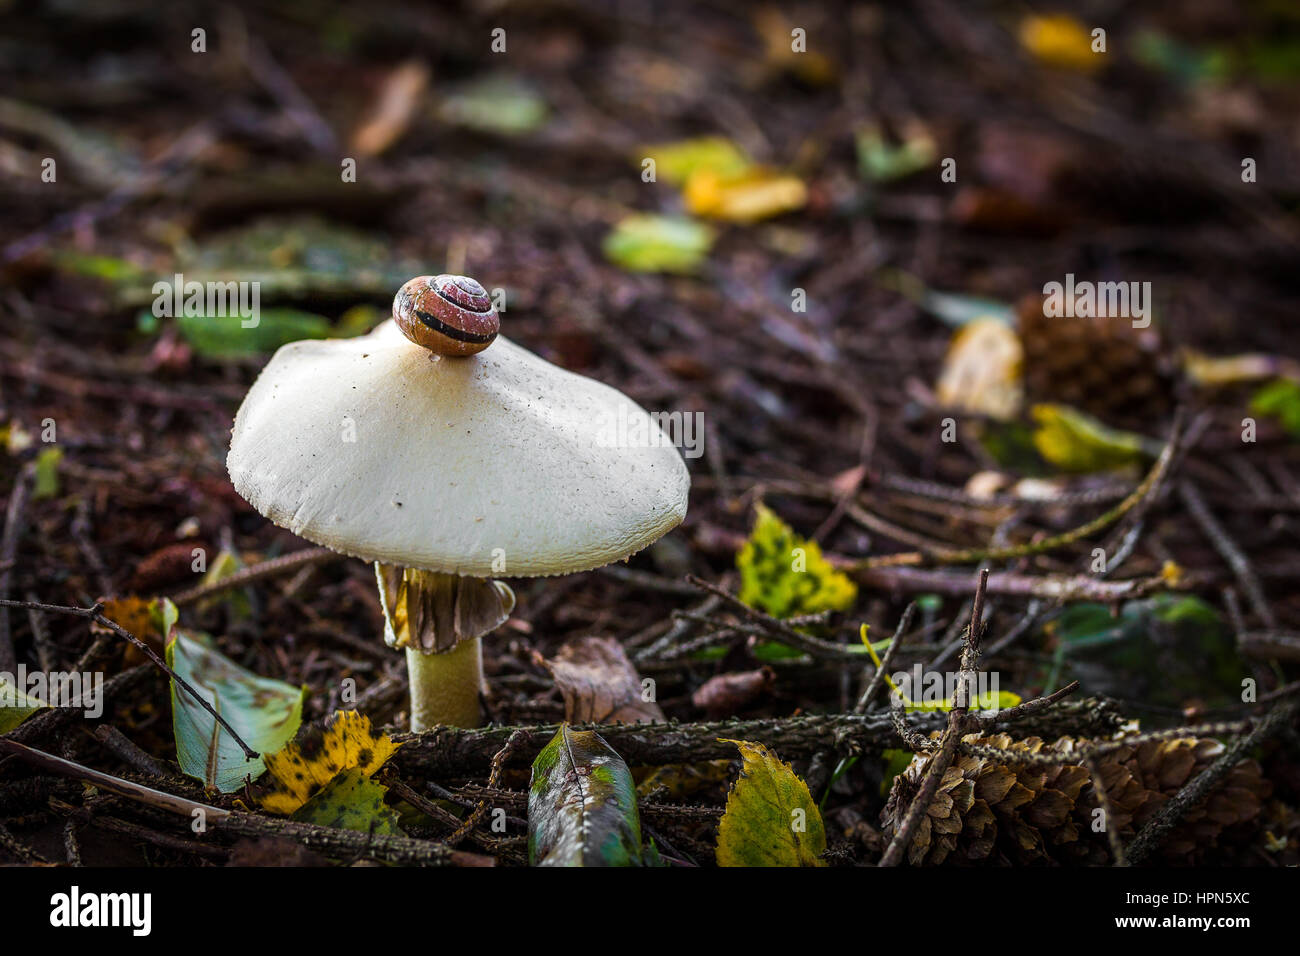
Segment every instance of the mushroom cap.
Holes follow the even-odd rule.
[[[249,391],[235,419],[227,466],[237,492],[274,523],[330,549],[367,560],[476,577],[523,577],[570,573],[600,567],[639,551],[679,524],[686,514],[689,476],[682,458],[651,416],[619,391],[551,364],[501,335],[487,351],[465,358],[441,358],[408,341],[390,319],[362,338],[294,342],[279,349]]]

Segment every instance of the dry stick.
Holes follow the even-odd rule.
[[[179,607],[189,605],[202,599],[228,590],[244,586],[306,566],[311,566],[342,557],[339,553],[323,547],[306,549],[265,561],[237,571],[217,582],[197,586],[177,594],[171,600]]]
[[[1177,486],[1179,495],[1193,518],[1219,554],[1228,564],[1241,585],[1253,609],[1268,629],[1276,628],[1276,619],[1264,596],[1262,587],[1248,559],[1213,516],[1201,495],[1188,480],[1181,480]]]
[[[32,632],[33,642],[37,655],[38,663],[42,671],[47,672],[54,670],[57,665],[55,650],[45,623],[45,616],[38,610],[33,608],[28,610],[29,625]],[[32,592],[27,592],[26,599],[30,601],[36,601],[38,597]]]
[[[1101,603],[1113,603],[1142,597],[1155,590],[1191,590],[1204,584],[1204,577],[1185,573],[1175,580],[1161,574],[1145,578],[1117,581],[1100,580],[1090,575],[1050,576],[1041,577],[1011,572],[994,572],[990,576],[986,592],[991,595],[1031,597],[1062,602],[1085,600]],[[864,586],[888,590],[925,591],[952,596],[961,596],[974,592],[978,579],[974,573],[961,573],[930,569],[901,567],[897,568],[873,568],[855,571],[856,580]]]
[[[956,755],[957,745],[969,726],[970,687],[973,683],[974,669],[977,662],[986,582],[989,573],[986,569],[981,572],[980,586],[976,590],[966,642],[962,655],[958,687],[947,727],[941,738],[939,750],[931,759],[917,793],[879,863],[883,867],[898,866],[911,842],[916,828],[934,800],[941,782]]]
[[[1083,762],[1091,778],[1098,803],[1103,813],[1103,822],[1104,830],[1114,866],[1126,866],[1123,844],[1116,829],[1112,824],[1116,817],[1111,800],[1103,782],[1100,766],[1093,755],[1089,754]]]
[[[175,775],[168,768],[129,739],[118,729],[108,724],[102,724],[94,730],[94,737],[107,749],[126,764],[152,777],[164,780]]]
[[[7,734],[5,738],[21,742],[32,742],[42,738],[84,716],[84,709],[79,707],[50,707],[37,712]],[[131,689],[154,670],[149,664],[141,664],[117,674],[105,682],[100,696],[103,701],[111,700],[121,693]],[[75,670],[82,671],[87,669],[79,666]]]
[[[41,611],[65,614],[89,619],[113,631],[137,647],[158,667],[195,699],[230,735],[241,748],[249,761],[260,755],[250,748],[222,716],[187,682],[178,675],[144,642],[101,613],[103,605],[98,603],[89,608],[50,605],[38,602],[0,600],[0,607],[33,608]]]
[[[1128,866],[1138,864],[1158,848],[1184,814],[1201,802],[1207,795],[1249,751],[1283,729],[1296,714],[1297,705],[1293,702],[1273,709],[1249,735],[1238,737],[1220,757],[1161,807],[1129,844],[1127,855]]]
[[[796,630],[785,621],[780,620],[751,607],[719,586],[692,575],[687,575],[687,580],[692,584],[716,596],[756,624],[756,628],[748,628],[743,625],[733,625],[720,621],[707,621],[720,626],[751,633],[757,629],[761,636],[777,637],[782,642],[803,650],[816,657],[838,660],[857,660],[861,656],[858,652],[848,649],[844,645],[812,637]],[[675,612],[676,615],[687,616],[690,612]]]
[[[492,866],[492,858],[455,850],[429,841],[338,829],[225,809],[201,803],[131,782],[0,737],[0,752],[6,752],[51,773],[91,783],[98,787],[161,810],[192,818],[197,809],[208,822],[227,832],[254,837],[280,836],[327,853],[414,864],[435,865]]]
[[[719,742],[718,738],[741,739],[763,743],[786,759],[803,758],[826,749],[829,740],[845,752],[877,753],[898,746],[898,734],[890,714],[870,713],[861,715],[841,714],[681,723],[573,725],[573,730],[595,730],[631,765],[657,766],[734,757],[735,746]],[[440,726],[420,734],[396,734],[393,739],[403,744],[391,760],[404,774],[418,774],[426,778],[479,776],[489,768],[491,760],[513,733],[522,730],[526,736],[507,761],[509,767],[526,767],[558,731],[560,724],[551,724],[463,729]],[[1046,713],[1027,716],[1017,729],[1043,738],[1072,734],[1083,736],[1112,736],[1124,721],[1110,700],[1092,698],[1056,706]],[[941,728],[947,716],[938,712],[912,715],[916,726],[925,733]]]
[[[11,573],[15,560],[15,552],[26,522],[28,487],[34,473],[34,465],[28,464],[20,469],[7,503],[4,529],[0,541],[0,562],[4,565],[0,573],[0,599],[8,598]],[[16,670],[17,660],[10,627],[10,615],[8,607],[0,607],[0,672],[13,674]]]
[[[860,571],[903,566],[916,567],[928,564],[971,564],[986,561],[1002,561],[1042,554],[1074,543],[1090,536],[1114,523],[1144,500],[1157,486],[1164,476],[1173,457],[1181,431],[1182,423],[1179,415],[1159,457],[1148,474],[1133,492],[1116,506],[1095,519],[1070,531],[1038,541],[1006,548],[982,548],[907,552],[866,558],[852,563],[851,570]]]
[[[33,849],[19,841],[10,831],[0,824],[0,848],[7,850],[22,862],[28,864],[45,864],[50,862]]]
[[[853,710],[855,714],[865,713],[871,699],[882,684],[896,654],[902,643],[902,635],[907,631],[918,605],[914,601],[907,605],[900,619],[893,636],[879,667],[872,676],[870,681],[862,693]]]
[[[454,848],[475,828],[489,809],[490,803],[486,799],[479,802],[456,830],[442,842]],[[510,737],[502,748],[492,759],[487,787],[494,789],[498,786],[505,761],[518,744],[527,736],[517,731]]]

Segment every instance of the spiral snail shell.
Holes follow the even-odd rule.
[[[411,279],[402,286],[394,299],[393,314],[395,322],[408,339],[437,354],[447,356],[468,356],[484,350],[495,340],[500,328],[499,317],[485,288],[474,279],[466,276],[444,274],[436,276],[422,276]]]

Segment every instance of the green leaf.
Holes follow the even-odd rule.
[[[1259,415],[1266,415],[1277,419],[1292,437],[1300,439],[1300,383],[1285,379],[1278,379],[1264,386],[1255,393],[1250,404],[1251,411]]]
[[[713,240],[713,231],[703,224],[684,218],[640,214],[623,218],[605,238],[602,249],[605,255],[611,262],[628,271],[688,273],[696,270],[710,250]]]
[[[398,813],[385,803],[386,787],[377,783],[360,769],[354,768],[339,775],[293,814],[294,820],[330,827],[384,835],[402,835],[398,822]]]
[[[932,165],[937,157],[937,150],[935,142],[929,131],[920,124],[915,124],[905,135],[901,143],[893,143],[888,140],[879,126],[872,124],[859,129],[854,137],[860,175],[864,178],[874,182],[888,182],[904,178]]]
[[[332,333],[331,322],[325,317],[289,308],[263,308],[259,311],[257,324],[246,328],[244,323],[253,321],[236,315],[183,315],[176,318],[180,333],[200,356],[209,359],[226,359],[272,352],[284,344],[304,339],[328,338]]]
[[[533,762],[528,809],[530,864],[537,866],[645,866],[634,784],[630,771],[620,756],[595,731],[574,731],[565,723]]]
[[[167,664],[205,698],[251,748],[263,754],[278,752],[292,739],[300,724],[305,691],[276,680],[260,677],[235,663],[196,638],[177,630],[174,638],[167,646]],[[243,785],[246,776],[256,780],[266,769],[261,755],[249,762],[240,747],[203,706],[172,680],[171,695],[178,763],[186,774],[223,793],[233,792]]]
[[[59,475],[58,470],[63,454],[62,450],[57,448],[48,448],[41,451],[37,456],[35,463],[35,477],[32,495],[33,500],[42,500],[57,497],[59,493]]]
[[[827,847],[823,821],[804,781],[795,775],[790,765],[781,761],[762,744],[736,740],[728,740],[739,747],[743,761],[740,776],[728,795],[725,813],[719,826],[716,860],[720,867],[824,867],[821,856]]]
[[[1109,428],[1090,416],[1064,405],[1041,404],[1033,406],[1032,415],[1038,426],[1033,437],[1035,446],[1044,459],[1062,470],[1073,472],[1092,472],[1116,469],[1141,462],[1145,455],[1145,442],[1141,436]]]
[[[506,75],[494,75],[470,83],[444,100],[438,113],[445,122],[486,133],[505,136],[518,136],[534,131],[546,121],[548,105],[532,86],[517,77]]]
[[[756,520],[750,537],[737,555],[737,566],[741,575],[740,600],[779,619],[828,611],[847,611],[856,600],[857,590],[853,581],[825,560],[817,543],[801,538],[772,511],[758,504]]]
[[[17,727],[29,716],[44,707],[43,703],[26,695],[25,692],[4,677],[0,675],[0,734],[5,734]]]

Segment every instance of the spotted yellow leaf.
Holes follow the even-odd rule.
[[[374,735],[369,718],[355,711],[337,711],[326,723],[323,729],[314,725],[305,727],[291,743],[277,753],[265,757],[266,770],[275,783],[273,788],[261,801],[263,807],[272,813],[291,815],[327,787],[335,778],[353,769],[365,775],[374,774],[399,747],[385,734]]]

